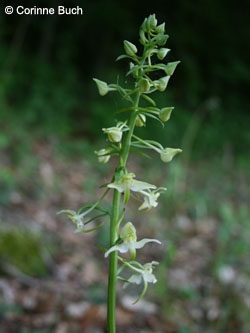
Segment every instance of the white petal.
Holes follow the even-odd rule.
[[[120,193],[124,192],[124,187],[118,182],[113,182],[115,183],[111,183],[107,185],[107,187],[116,189],[120,192],[122,192]]]
[[[107,251],[105,253],[105,257],[107,257],[110,253],[114,251],[118,251],[122,253],[124,253],[128,252],[129,248],[128,245],[127,245],[123,243],[119,245],[116,245],[112,247]]]
[[[157,280],[154,274],[145,272],[143,275],[145,281],[149,282],[150,283],[156,283],[157,281]]]
[[[143,247],[146,243],[153,242],[160,244],[162,243],[158,240],[156,239],[141,239],[143,240],[134,243],[134,247],[137,249],[139,249]]]
[[[131,190],[137,192],[139,192],[146,189],[155,189],[156,187],[156,186],[145,182],[134,180],[130,187]]]
[[[147,200],[144,200],[144,201],[140,207],[139,206],[138,210],[142,210],[148,208],[149,206],[149,205]]]
[[[127,280],[131,283],[138,284],[138,285],[140,284],[142,280],[142,276],[139,274],[135,274],[133,275]]]

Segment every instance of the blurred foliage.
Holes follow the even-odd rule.
[[[1,41],[0,55],[1,63],[0,100],[1,130],[0,145],[3,149],[18,142],[18,146],[23,145],[29,135],[43,137],[48,137],[62,135],[73,138],[83,137],[92,140],[100,137],[102,127],[112,122],[113,112],[118,106],[115,97],[97,98],[97,91],[91,78],[96,76],[109,82],[114,82],[125,73],[126,61],[114,63],[115,58],[122,53],[122,40],[126,38],[136,43],[138,39],[138,27],[149,12],[146,5],[141,7],[140,3],[129,1],[123,4],[113,1],[103,2],[97,0],[82,4],[85,15],[73,17],[0,15]],[[233,1],[211,1],[205,0],[198,3],[188,3],[182,0],[166,4],[164,1],[158,1],[150,11],[154,11],[159,21],[166,21],[170,38],[168,45],[172,50],[168,60],[179,58],[182,62],[169,85],[167,93],[160,97],[160,105],[175,105],[175,121],[171,122],[165,132],[166,141],[179,145],[185,136],[188,128],[196,127],[195,145],[191,155],[220,153],[225,147],[229,147],[237,154],[246,152],[250,142],[248,127],[250,116],[248,112],[248,95],[250,79],[249,50],[245,47],[249,32],[248,15],[249,2],[244,1],[236,9]],[[158,124],[151,124],[145,129],[150,133],[157,133]],[[75,6],[75,1],[68,1],[67,6]],[[51,6],[50,2],[44,1],[43,6]],[[34,5],[28,0],[25,6]]]
[[[37,232],[31,231],[25,228],[21,228],[15,227],[7,229],[2,227],[0,230],[0,267],[3,272],[10,270],[9,264],[10,265],[22,273],[34,277],[45,277],[48,273],[49,269],[49,265],[51,261],[51,255],[55,250],[55,246],[48,242],[49,241],[45,242],[43,235]],[[8,267],[6,265],[7,263]]]

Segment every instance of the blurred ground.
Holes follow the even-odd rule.
[[[165,167],[155,158],[148,162],[135,158],[129,161],[129,168],[143,179],[168,188],[167,194],[161,196],[159,207],[149,214],[133,216],[133,222],[137,224],[139,237],[155,237],[163,240],[163,247],[147,245],[138,256],[142,262],[157,260],[161,263],[156,271],[158,281],[136,307],[131,305],[139,290],[129,289],[124,291],[119,282],[117,316],[118,332],[160,332],[165,333],[214,332],[248,332],[250,328],[250,273],[248,267],[250,242],[249,207],[249,171],[236,165],[234,159],[226,152],[219,160],[192,163],[180,157]],[[87,234],[73,234],[74,226],[62,216],[55,213],[62,209],[74,209],[93,201],[104,190],[97,190],[98,186],[109,181],[116,161],[104,166],[97,164],[91,147],[83,144],[83,151],[77,155],[69,149],[65,152],[63,146],[51,143],[37,142],[32,145],[31,154],[20,159],[17,165],[2,153],[3,169],[13,174],[12,185],[5,181],[5,198],[1,197],[0,280],[0,333],[25,332],[53,332],[57,333],[72,332],[105,332],[105,304],[107,284],[107,262],[95,244],[106,246],[108,241],[108,220],[103,230]],[[26,170],[24,166],[30,164],[33,160],[33,170]],[[138,206],[131,204],[131,214]],[[109,197],[105,203],[109,208]]]

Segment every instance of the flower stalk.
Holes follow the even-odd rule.
[[[176,154],[181,152],[181,149],[171,148],[165,148],[158,142],[141,138],[134,134],[136,127],[146,126],[148,118],[159,121],[163,126],[170,118],[173,107],[158,108],[155,101],[148,95],[156,91],[163,92],[167,89],[169,81],[179,62],[155,63],[164,60],[170,50],[164,47],[169,37],[165,33],[165,23],[158,25],[155,15],[151,15],[143,21],[139,31],[140,38],[139,40],[143,47],[143,52],[140,57],[137,47],[129,41],[125,40],[123,45],[125,53],[116,60],[129,59],[129,68],[127,75],[135,81],[133,89],[127,89],[118,84],[110,84],[95,78],[95,82],[100,95],[104,96],[110,92],[118,92],[124,100],[128,102],[129,106],[115,112],[116,114],[128,112],[130,117],[124,122],[119,122],[114,126],[102,129],[109,145],[95,152],[100,163],[108,163],[114,154],[119,156],[118,163],[111,181],[107,184],[100,186],[107,188],[101,198],[91,205],[82,206],[77,212],[70,210],[62,210],[77,228],[76,232],[84,233],[94,231],[102,227],[104,222],[99,222],[91,228],[85,229],[86,225],[108,216],[110,217],[109,234],[109,248],[105,250],[105,258],[109,258],[108,294],[107,301],[107,327],[108,333],[116,333],[116,293],[117,279],[123,280],[125,288],[131,284],[139,285],[143,283],[142,289],[134,304],[138,302],[145,294],[150,283],[156,284],[157,280],[153,272],[153,267],[159,263],[154,261],[142,264],[137,261],[137,250],[142,248],[149,243],[162,244],[158,239],[144,238],[137,241],[137,233],[133,222],[124,221],[126,217],[126,207],[134,196],[131,191],[136,192],[144,198],[138,210],[146,213],[153,208],[157,208],[159,196],[167,189],[137,179],[135,174],[127,171],[127,161],[131,151],[147,157],[140,149],[150,149],[158,153],[162,161],[166,163],[171,161]],[[112,208],[110,212],[101,207],[102,201],[109,190],[113,190]],[[124,269],[134,273],[127,279],[120,275]],[[150,73],[160,71],[163,75],[155,81]],[[129,251],[128,259],[118,256],[118,252],[124,254]],[[145,107],[140,105],[141,97],[149,104]],[[86,220],[87,215],[91,215],[97,210],[99,215],[91,216]],[[121,210],[122,200],[124,205]],[[120,263],[118,268],[118,259]]]

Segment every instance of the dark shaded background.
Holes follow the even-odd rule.
[[[250,289],[249,252],[250,248],[249,175],[250,118],[249,109],[250,76],[249,19],[250,5],[248,1],[235,2],[222,0],[141,2],[140,1],[107,1],[50,1],[25,2],[25,7],[81,6],[85,13],[81,16],[24,16],[3,14],[5,5],[16,6],[23,3],[14,1],[1,3],[0,12],[0,219],[0,314],[5,332],[103,332],[105,324],[105,287],[107,272],[102,256],[94,247],[95,241],[105,245],[108,240],[107,229],[85,239],[72,234],[72,226],[55,215],[62,208],[76,209],[84,203],[95,200],[98,186],[110,180],[115,161],[109,166],[99,166],[92,151],[104,147],[102,128],[114,124],[114,111],[121,106],[118,96],[110,94],[102,99],[98,94],[92,77],[113,83],[129,84],[129,79],[123,77],[128,67],[126,60],[115,62],[116,57],[123,52],[122,41],[126,39],[138,45],[138,29],[145,17],[155,12],[159,23],[166,22],[166,31],[170,37],[166,46],[171,49],[167,61],[182,60],[164,93],[156,97],[160,106],[176,106],[173,115],[164,130],[158,124],[148,121],[146,128],[140,131],[143,137],[157,139],[165,145],[182,148],[184,153],[165,169],[155,158],[145,164],[135,157],[131,159],[131,165],[144,179],[168,187],[168,193],[162,200],[158,213],[152,212],[146,228],[144,218],[136,217],[139,232],[144,236],[158,236],[166,240],[168,246],[154,255],[148,250],[142,259],[162,261],[157,274],[158,283],[145,298],[151,302],[142,305],[136,312],[128,307],[124,292],[119,291],[118,318],[119,332],[138,332],[145,328],[147,332],[210,333],[248,332],[250,328]],[[72,303],[78,311],[72,312]]]

